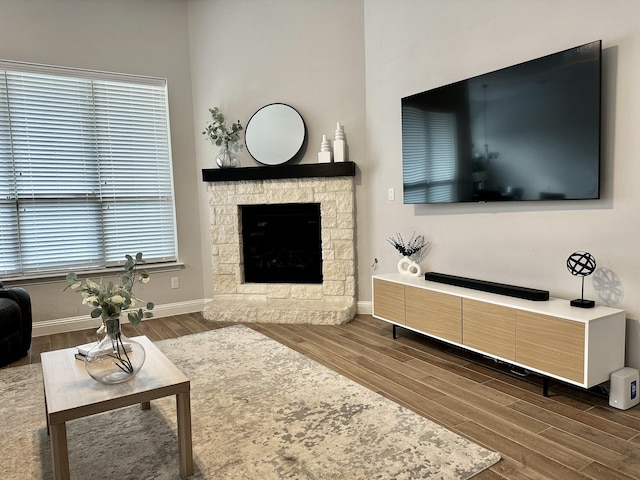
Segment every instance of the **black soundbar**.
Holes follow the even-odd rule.
[[[548,291],[529,288],[498,283],[445,274],[433,272],[427,272],[425,275],[425,280],[473,289],[487,292],[530,300],[535,301],[546,301],[550,298]]]

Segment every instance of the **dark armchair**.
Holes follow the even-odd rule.
[[[13,362],[27,355],[31,345],[32,331],[32,320],[31,301],[28,292],[22,288],[4,288],[0,281],[0,367]]]

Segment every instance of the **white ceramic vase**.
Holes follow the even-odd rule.
[[[422,270],[419,264],[411,259],[407,256],[403,256],[400,260],[397,265],[398,271],[403,274],[406,274],[418,277],[422,274]]]

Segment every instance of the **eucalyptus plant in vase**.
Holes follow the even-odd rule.
[[[238,166],[237,158],[235,154],[243,147],[240,141],[240,133],[243,128],[239,119],[228,128],[225,117],[218,107],[214,107],[209,109],[212,119],[208,121],[203,132],[216,146],[222,146],[220,152],[216,158],[216,162],[220,168],[229,168]]]
[[[120,276],[120,283],[98,283],[89,279],[79,280],[78,275],[73,272],[68,274],[66,278],[68,284],[65,290],[69,289],[82,295],[82,304],[92,307],[91,318],[101,318],[102,324],[97,333],[97,342],[85,353],[85,366],[90,376],[101,383],[119,383],[127,380],[136,375],[144,363],[146,355],[143,347],[140,343],[126,337],[120,327],[120,316],[126,312],[129,322],[133,325],[137,325],[145,318],[151,318],[154,304],[148,301],[144,307],[135,308],[142,301],[133,295],[134,284],[146,284],[151,279],[146,271],[138,271],[137,266],[144,263],[142,252],[135,256],[125,255],[124,273]]]

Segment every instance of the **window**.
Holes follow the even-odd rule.
[[[176,260],[176,236],[168,120],[167,86],[165,80],[0,61],[0,275],[15,277],[73,270],[101,268],[122,263],[125,255],[142,251],[148,263]]]
[[[403,147],[403,186],[405,203],[432,203],[452,201],[455,196],[456,160],[455,117],[453,113],[429,111],[409,107],[403,109]]]

